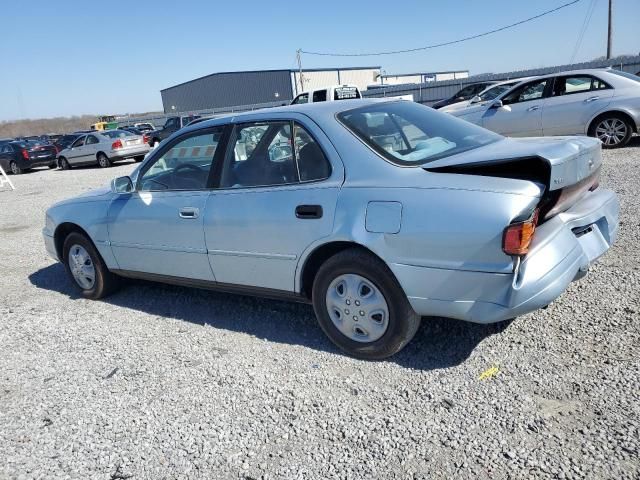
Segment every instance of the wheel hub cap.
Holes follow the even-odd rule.
[[[616,145],[624,140],[627,134],[627,126],[622,120],[615,118],[611,119],[607,119],[600,122],[596,128],[596,136],[606,145]]]
[[[377,340],[384,335],[388,327],[389,311],[386,300],[381,292],[372,282],[357,274],[343,274],[334,279],[331,283],[326,293],[326,306],[330,317],[333,323],[339,331],[352,340],[363,343],[372,342]]]
[[[91,258],[85,248],[79,245],[73,245],[69,251],[69,255],[68,262],[70,270],[75,280],[80,287],[86,290],[93,288],[95,281],[95,268]]]

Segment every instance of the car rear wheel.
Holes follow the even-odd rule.
[[[98,163],[100,167],[105,168],[109,168],[112,164],[110,160],[105,154],[101,152],[102,153],[98,153],[97,158]]]
[[[151,146],[153,149],[157,148],[160,144],[160,140],[156,139],[154,139],[151,144]]]
[[[10,164],[10,169],[13,174],[16,175],[22,174],[24,170],[20,167],[18,166],[17,162],[13,161],[11,161]]]
[[[48,168],[51,169],[53,169],[57,167],[57,165],[55,162],[53,163],[48,164]]]
[[[71,167],[67,159],[63,157],[60,157],[58,161],[59,168],[63,170],[69,170]]]
[[[90,299],[98,299],[110,294],[118,288],[120,283],[119,278],[108,270],[101,257],[90,240],[85,235],[75,232],[67,236],[64,242],[63,251],[63,262],[66,270],[75,285],[80,289],[83,296]]]
[[[596,137],[601,140],[603,148],[617,148],[625,146],[629,141],[633,133],[633,129],[628,120],[624,116],[613,114],[607,114],[595,120],[592,125],[589,134]]]
[[[333,256],[320,267],[313,284],[313,305],[320,326],[333,343],[348,354],[359,358],[376,360],[386,358],[400,351],[414,336],[420,324],[420,316],[414,312],[393,274],[384,263],[370,253],[359,249],[349,249]]]

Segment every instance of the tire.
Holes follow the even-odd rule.
[[[50,163],[48,166],[49,169],[52,169],[57,168],[57,164],[55,163]]]
[[[135,156],[134,158],[135,162],[139,162],[138,163],[143,161],[145,157],[144,155],[138,155],[140,156]]]
[[[58,161],[59,168],[62,170],[68,170],[72,167],[71,166],[68,161],[65,157],[60,157]]]
[[[610,113],[602,115],[594,120],[589,129],[589,135],[597,138],[601,140],[603,148],[610,149],[624,147],[630,140],[633,134],[633,127],[627,118],[622,115],[615,113]]]
[[[322,264],[314,280],[312,296],[314,309],[321,328],[334,344],[349,355],[366,360],[380,360],[391,356],[400,351],[415,335],[420,324],[421,317],[414,312],[396,278],[387,266],[373,254],[356,248],[337,253]],[[380,299],[386,303],[386,314],[383,303]],[[339,293],[341,288],[344,294]]]
[[[11,161],[9,166],[10,168],[11,173],[15,174],[13,175],[18,175],[23,173],[24,171],[25,170],[18,166],[17,162],[13,161]]]
[[[107,168],[111,166],[112,164],[111,160],[103,153],[101,152],[97,154],[97,159],[98,163],[101,168]]]
[[[120,284],[120,279],[114,274],[109,271],[104,262],[91,241],[83,234],[72,232],[66,237],[63,247],[63,262],[68,275],[75,286],[80,289],[83,297],[90,299],[100,299],[112,293],[117,290]],[[79,272],[75,267],[88,267],[91,266],[93,271],[93,277],[87,273],[92,269],[86,269]],[[84,277],[83,283],[77,279],[77,276]],[[90,277],[94,278],[92,282],[87,281]],[[82,262],[83,257],[89,260]]]

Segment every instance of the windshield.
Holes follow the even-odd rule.
[[[512,83],[497,85],[488,89],[483,93],[479,95],[481,101],[485,101],[492,100],[508,90],[519,82],[512,82]]]
[[[413,102],[401,101],[375,104],[340,113],[337,118],[361,140],[379,154],[391,162],[401,165],[421,165],[429,162],[483,146],[500,140],[501,136],[457,118]]]

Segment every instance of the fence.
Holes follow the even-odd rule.
[[[503,81],[516,78],[541,75],[570,70],[612,67],[626,72],[635,74],[640,73],[640,55],[619,57],[609,60],[600,60],[588,62],[533,69],[514,71],[504,73],[476,75],[462,79],[381,87],[361,92],[364,97],[377,98],[389,96],[412,95],[414,101],[429,105],[451,96],[466,85],[483,81]],[[225,108],[207,109],[185,112],[180,112],[135,118],[133,117],[119,118],[119,122],[124,125],[142,122],[150,122],[158,126],[163,125],[168,117],[178,115],[218,116],[238,112],[242,112],[284,105],[282,101],[259,104],[234,106]]]
[[[363,96],[373,98],[379,98],[388,96],[413,95],[414,101],[429,105],[446,98],[450,97],[466,85],[483,81],[503,81],[517,78],[542,75],[571,70],[612,67],[633,74],[640,73],[640,55],[634,56],[618,57],[611,60],[604,60],[542,68],[507,72],[505,73],[476,75],[463,79],[415,84],[392,86],[363,91]]]

